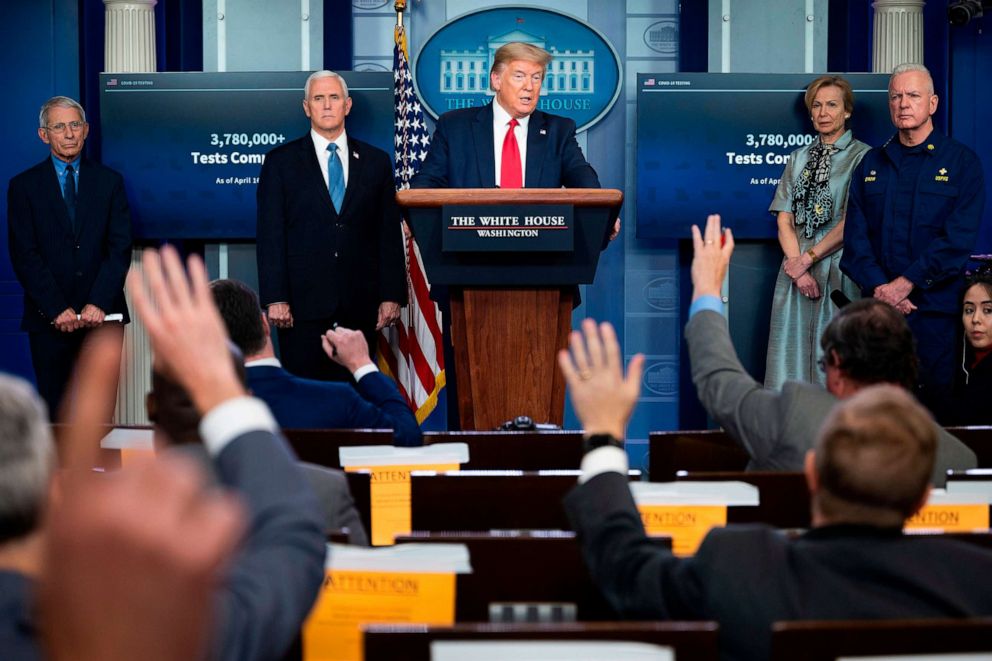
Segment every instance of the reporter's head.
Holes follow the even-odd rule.
[[[37,528],[43,511],[55,462],[54,446],[44,405],[27,382],[12,376],[0,375],[0,550],[7,543],[27,536]]]
[[[870,386],[837,404],[822,425],[815,448],[807,456],[806,474],[810,483],[815,524],[849,523],[898,528],[924,504],[928,495],[937,446],[937,428],[930,414],[903,388],[887,384]]]

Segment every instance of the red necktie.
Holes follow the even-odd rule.
[[[509,127],[505,137],[502,149],[500,188],[523,188],[520,153],[515,135],[514,128],[519,124],[516,118],[510,120]]]

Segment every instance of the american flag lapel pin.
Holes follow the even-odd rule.
[[[541,135],[545,135],[547,134],[547,130],[545,129],[541,129],[540,132]]]

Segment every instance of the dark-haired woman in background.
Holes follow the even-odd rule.
[[[766,387],[777,389],[787,380],[824,383],[824,377],[817,368],[817,342],[834,312],[829,296],[832,290],[839,289],[852,299],[860,297],[859,288],[839,270],[848,189],[853,171],[870,147],[854,138],[845,125],[853,110],[853,95],[849,83],[841,77],[828,75],[817,78],[806,88],[805,103],[818,136],[811,144],[792,152],[769,210],[777,214],[778,234],[784,257],[777,280],[772,308],[765,380]]]
[[[953,404],[953,423],[959,425],[992,425],[992,268],[984,268],[967,280],[962,300],[962,318],[964,329],[962,362],[955,379]]]

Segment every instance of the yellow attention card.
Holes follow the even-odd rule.
[[[668,536],[672,538],[673,554],[680,556],[690,556],[694,553],[710,529],[715,526],[726,526],[727,507],[723,505],[651,505],[639,505],[638,507],[647,535]]]
[[[411,529],[411,500],[410,471],[436,471],[441,472],[459,470],[459,464],[427,464],[405,465],[346,466],[345,470],[351,472],[366,470],[371,473],[370,491],[371,509],[371,541],[374,546],[389,545],[394,544],[394,535],[410,533]]]
[[[924,506],[919,512],[907,520],[904,528],[908,530],[940,530],[944,532],[970,532],[978,530],[987,530],[989,526],[989,504],[933,504]]]
[[[320,595],[303,628],[304,661],[363,661],[362,625],[376,623],[450,626],[454,624],[456,574],[328,570]]]

